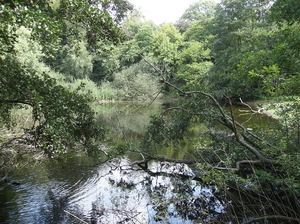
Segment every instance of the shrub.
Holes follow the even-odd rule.
[[[137,100],[146,99],[151,97],[160,91],[161,88],[159,84],[159,78],[152,72],[150,67],[143,62],[134,65],[114,75],[114,79],[111,83],[112,89],[116,90],[118,99],[130,100],[137,99]]]

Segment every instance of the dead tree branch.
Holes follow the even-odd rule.
[[[241,103],[250,109],[248,110],[241,110],[239,109],[240,112],[253,113],[262,113],[262,110],[265,108],[260,108],[256,111],[252,109],[252,107],[248,104],[247,104],[242,101],[242,98],[239,98]]]
[[[140,168],[151,176],[174,176],[179,177],[183,179],[195,180],[198,181],[203,182],[202,178],[192,175],[185,174],[179,173],[168,173],[163,171],[159,171],[155,172],[150,170],[148,167],[148,162],[152,161],[150,160],[169,162],[178,163],[189,164],[193,164],[198,162],[195,160],[184,160],[176,159],[166,158],[152,157],[154,158],[149,158],[144,160],[138,161],[136,161],[129,165],[136,165],[140,167]]]
[[[231,116],[227,115],[223,108],[215,98],[211,94],[201,91],[192,91],[186,92],[182,90],[168,81],[165,77],[162,71],[152,64],[146,58],[142,56],[145,61],[160,75],[163,80],[165,84],[173,88],[183,95],[199,94],[209,98],[218,109],[221,115],[221,119],[217,119],[218,122],[222,124],[229,129],[235,134],[235,138],[238,143],[243,146],[248,150],[255,155],[258,160],[245,160],[237,162],[238,167],[234,168],[239,170],[240,164],[247,163],[263,163],[261,164],[268,163],[276,163],[276,161],[270,159],[260,153],[261,148],[247,137],[245,133],[249,134],[249,135],[254,137],[259,140],[265,144],[265,142],[260,138],[253,133],[247,130],[240,124],[235,121],[233,112],[231,104]],[[243,128],[244,134],[240,132],[237,127]],[[186,109],[180,108],[175,108],[178,109],[184,110],[188,112]],[[230,99],[228,98],[229,102],[231,103]],[[252,109],[249,105],[245,104],[249,107]],[[266,145],[271,146],[270,143]],[[242,103],[244,102],[240,99]],[[227,167],[223,169],[228,169]]]

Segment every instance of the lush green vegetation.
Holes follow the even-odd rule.
[[[91,52],[87,50],[87,46],[94,47],[98,41],[105,43],[117,43],[124,39],[119,24],[132,6],[126,2],[88,1],[77,1],[1,1],[1,23],[0,28],[1,38],[0,61],[1,73],[0,82],[1,90],[0,107],[2,123],[6,123],[8,128],[11,124],[11,112],[15,108],[32,110],[32,126],[25,130],[32,144],[42,148],[50,155],[64,153],[73,148],[80,142],[89,152],[94,148],[93,144],[95,140],[103,138],[105,129],[95,124],[94,112],[87,103],[95,99],[99,92],[95,83],[89,80],[88,74],[93,68]]]
[[[240,191],[250,191],[256,194],[263,192],[263,197],[279,204],[265,214],[280,214],[282,220],[288,220],[294,216],[299,222],[300,216],[291,211],[299,206],[297,202],[300,194],[299,149],[300,139],[299,98],[294,97],[300,95],[300,55],[299,44],[300,2],[291,0],[224,0],[218,4],[208,1],[199,1],[189,7],[176,24],[165,24],[157,25],[150,21],[145,21],[140,13],[126,0],[77,0],[25,1],[3,0],[0,6],[0,109],[1,123],[8,128],[15,125],[12,115],[17,109],[31,112],[31,125],[24,130],[29,144],[42,148],[52,157],[76,148],[84,148],[93,155],[98,151],[95,142],[104,137],[105,129],[96,124],[94,112],[87,103],[97,100],[142,100],[160,97],[184,97],[183,101],[160,116],[154,117],[143,142],[143,150],[177,144],[180,140],[188,138],[189,124],[200,122],[207,127],[211,140],[206,144],[200,141],[195,142],[195,148],[208,155],[203,158],[202,153],[198,153],[193,161],[203,174],[203,181],[216,185],[222,190],[233,189]],[[270,133],[260,130],[251,131],[236,122],[232,107],[227,113],[220,104],[225,101],[229,105],[238,100],[264,100],[270,98],[289,97],[290,103],[277,105],[279,126]],[[151,159],[164,160],[160,157],[148,155],[143,167],[147,171],[147,164]],[[268,196],[273,194],[287,200],[288,206],[282,202]],[[220,131],[212,131],[221,125]],[[128,147],[121,145],[122,152]],[[284,213],[278,213],[283,207]],[[246,219],[252,215],[246,214]]]

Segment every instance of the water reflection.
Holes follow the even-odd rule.
[[[152,176],[129,165],[133,163],[127,158],[120,159],[100,165],[96,168],[83,166],[73,174],[79,178],[75,182],[72,174],[75,162],[80,162],[73,158],[63,166],[58,166],[55,171],[51,168],[52,164],[47,167],[41,164],[35,167],[33,172],[28,173],[28,177],[16,176],[15,180],[20,182],[20,186],[9,186],[5,191],[8,200],[4,201],[5,195],[1,194],[2,213],[0,218],[2,223],[83,223],[79,219],[89,223],[155,223],[159,221],[175,223],[194,223],[191,221],[201,211],[208,209],[218,214],[224,212],[220,200],[212,200],[213,194],[213,189],[201,186],[194,181],[184,182],[167,175]],[[170,164],[162,166],[161,163],[152,163],[149,168],[154,172],[193,173],[188,167]]]
[[[124,138],[133,143],[138,143],[141,139],[146,131],[147,127],[149,124],[152,115],[158,115],[163,109],[165,107],[163,102],[158,100],[153,102],[145,101],[147,102],[119,102],[107,103],[95,104],[94,107],[98,114],[97,118],[99,124],[109,126],[109,132],[108,137],[106,140],[108,144],[115,145],[124,142]]]
[[[151,176],[143,171],[128,166],[138,158],[134,154],[127,157],[103,164],[95,164],[93,160],[85,156],[74,157],[58,162],[50,161],[39,164],[30,164],[26,167],[22,167],[15,173],[12,182],[3,184],[0,194],[0,223],[84,223],[78,219],[90,223],[196,223],[204,222],[218,218],[224,213],[225,207],[222,201],[222,195],[218,195],[217,189],[208,186],[204,186],[195,181],[189,180],[183,181],[179,178],[168,175]],[[150,120],[150,115],[157,114],[163,110],[164,105],[160,102],[142,104],[128,103],[124,103],[98,105],[98,122],[112,127],[107,140],[108,144],[115,145],[124,141],[124,137],[137,145],[145,132]],[[152,172],[181,173],[193,176],[193,172],[188,166],[156,162],[149,165]],[[156,153],[167,157],[181,159],[196,150],[184,141],[178,148],[157,149]],[[262,127],[270,118],[266,116],[247,114],[249,115],[237,115],[237,121],[246,124],[248,128]],[[201,128],[197,126],[190,130],[191,135],[198,136]],[[14,185],[13,181],[21,185]]]

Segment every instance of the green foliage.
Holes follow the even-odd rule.
[[[279,23],[284,22],[288,22],[291,26],[291,24],[299,22],[300,17],[300,13],[299,11],[300,7],[300,3],[298,1],[288,0],[278,0],[280,1],[275,1],[271,8],[271,15],[270,15],[273,20]]]
[[[100,100],[112,100],[117,99],[117,90],[113,89],[113,86],[112,88],[111,83],[107,82],[103,82],[99,88],[99,92],[98,97]]]
[[[90,101],[94,100],[98,100],[101,99],[101,95],[102,91],[101,90],[97,85],[96,83],[87,78],[83,79],[77,79],[72,82],[69,83],[69,82],[60,83],[60,85],[62,85],[67,88],[70,92],[76,92],[81,95],[88,96],[90,97]]]
[[[91,79],[96,82],[100,83],[104,81],[112,81],[114,74],[128,68],[133,64],[139,62],[141,58],[140,58],[139,54],[143,52],[139,49],[136,43],[132,40],[118,45],[110,45],[112,44],[102,46],[97,50],[94,56],[93,61],[93,74],[91,75]]]
[[[164,24],[160,30],[155,32],[154,33],[151,38],[149,53],[149,56],[157,61],[158,63],[163,64],[167,64],[173,66],[177,65],[178,57],[178,51],[180,46],[181,46],[183,38],[182,37],[178,30],[177,30],[173,24]]]
[[[189,21],[191,22],[204,20],[210,18],[214,16],[214,13],[216,4],[214,1],[208,0],[202,0],[191,4],[185,11],[183,15],[182,15],[180,19],[183,20]]]
[[[16,41],[14,44],[15,55],[16,55],[18,61],[22,66],[27,67],[31,69],[36,71],[36,73],[42,76],[43,72],[47,74],[52,78],[56,79],[60,84],[63,84],[65,76],[52,70],[47,64],[43,62],[43,58],[46,56],[42,51],[42,47],[40,43],[32,41],[32,35],[33,35],[29,28],[24,28],[26,27],[22,26],[16,30]]]
[[[73,146],[75,142],[80,142],[87,146],[92,139],[102,139],[105,130],[94,123],[94,113],[86,103],[91,98],[77,93],[80,89],[79,87],[77,91],[71,92],[67,91],[64,87],[57,85],[56,81],[45,74],[42,77],[35,74],[33,70],[26,69],[16,65],[18,62],[8,58],[0,61],[1,71],[3,72],[0,80],[1,90],[1,109],[8,113],[12,106],[19,104],[31,105],[32,109],[32,117],[35,122],[33,128],[27,131],[34,137],[35,144],[40,144],[47,152],[52,153],[63,152],[69,147]],[[6,116],[2,119],[8,121]]]
[[[140,28],[134,37],[135,44],[137,45],[140,50],[141,55],[142,54],[146,54],[149,53],[150,49],[149,50],[152,37],[154,34],[155,29],[153,27],[146,24],[140,27]]]
[[[217,7],[215,17],[211,21],[210,25],[202,27],[198,25],[200,31],[204,28],[204,33],[208,31],[211,32],[206,35],[214,38],[209,40],[208,46],[211,48],[212,56],[214,59],[214,66],[211,71],[211,75],[207,77],[211,84],[211,89],[222,89],[234,97],[240,97],[254,99],[261,98],[264,96],[290,94],[286,91],[295,91],[294,85],[289,85],[297,80],[298,73],[294,66],[298,66],[298,61],[299,51],[294,47],[295,36],[299,31],[293,24],[287,26],[283,22],[280,28],[270,20],[269,14],[274,6],[267,1],[262,1],[252,0],[250,1],[224,1]],[[277,66],[276,72],[268,70],[275,66]],[[278,4],[286,4],[282,2],[277,1],[274,7]],[[187,32],[187,37],[194,37]],[[288,33],[294,37],[289,38]]]
[[[253,185],[252,188],[257,188],[253,190],[259,191],[263,191],[267,194],[276,194],[283,195],[286,197],[299,197],[300,195],[300,188],[299,184],[293,176],[279,177],[275,174],[273,174],[267,171],[256,169],[253,175],[253,180],[256,184]]]
[[[92,45],[96,44],[98,40],[111,40],[115,42],[119,42],[121,40],[125,38],[121,31],[119,24],[123,19],[128,11],[132,9],[132,5],[126,1],[107,1],[97,0],[89,2],[82,0],[76,0],[75,2],[66,0],[61,0],[60,7],[56,10],[59,15],[63,15],[68,22],[79,24],[85,28],[86,34],[86,38],[89,45]]]
[[[188,41],[197,41],[201,43],[207,43],[207,42],[212,40],[213,36],[212,31],[212,23],[213,19],[212,18],[201,21],[196,21],[190,24],[189,28],[185,31],[183,35],[185,40]]]
[[[43,148],[51,156],[66,152],[77,144],[82,144],[87,149],[95,149],[93,144],[97,139],[102,139],[105,131],[103,127],[98,126],[95,122],[94,113],[87,103],[92,100],[89,92],[84,90],[84,84],[79,84],[78,88],[71,91],[57,82],[63,82],[63,76],[55,72],[48,66],[41,61],[45,60],[55,67],[55,55],[63,43],[66,55],[64,63],[68,65],[68,69],[60,66],[64,72],[76,77],[84,78],[93,70],[92,59],[87,49],[87,43],[91,46],[99,40],[117,42],[124,39],[119,24],[132,6],[126,1],[92,1],[88,2],[79,0],[74,1],[62,0],[51,4],[47,1],[12,1],[10,5],[1,2],[0,27],[1,44],[0,53],[0,68],[1,72],[0,81],[0,103],[1,119],[8,124],[12,109],[28,105],[32,111],[33,127],[26,130],[34,144]],[[86,84],[91,84],[87,79]]]
[[[210,53],[209,49],[205,49],[202,43],[194,41],[190,41],[185,44],[185,48],[181,51],[180,55],[179,66],[176,76],[176,82],[182,84],[188,89],[194,89],[198,87],[200,83],[200,79],[204,77],[213,66],[212,62],[210,62]]]
[[[114,147],[112,150],[108,151],[108,157],[113,158],[124,156],[129,150],[130,152],[131,146],[129,144],[125,143],[121,144],[120,144]]]
[[[197,167],[202,173],[202,178],[204,182],[217,188],[221,190],[228,188],[229,184],[233,183],[241,185],[245,184],[247,181],[237,175],[235,172],[231,171],[225,172],[221,170],[215,170],[211,163],[207,163],[203,162],[205,163],[199,163],[198,162]]]
[[[129,40],[134,38],[134,37],[139,31],[143,24],[142,19],[143,21],[143,16],[140,11],[139,11],[136,9],[133,10],[132,10],[130,14],[127,16],[122,25],[123,32],[124,32],[126,36]]]
[[[134,99],[147,99],[152,97],[156,95],[160,90],[159,82],[159,78],[154,74],[152,72],[148,65],[144,62],[140,62],[139,64],[133,65],[127,69],[123,70],[119,73],[115,73],[113,81],[112,80],[111,84],[112,89],[116,91],[117,97],[119,99],[133,100]]]
[[[282,134],[281,138],[283,146],[282,145],[283,151],[285,148],[285,154],[289,155],[291,153],[296,153],[299,148],[300,138],[300,104],[299,99],[295,99],[294,102],[279,105],[279,109],[277,112],[277,116],[278,114],[279,118],[284,125],[281,130]],[[297,156],[298,158],[298,153]]]
[[[41,45],[37,42],[33,42],[31,41],[32,35],[32,31],[29,30],[31,29],[26,28],[22,25],[16,32],[17,38],[15,43],[14,46],[18,59],[22,65],[27,66],[32,69],[36,69],[34,70],[39,71],[43,70],[39,68],[41,63],[40,62],[45,55],[41,50]]]
[[[92,55],[88,52],[86,47],[87,43],[80,41],[76,43],[78,41],[74,41],[75,43],[64,46],[61,50],[61,57],[62,57],[58,71],[66,75],[67,76],[75,78],[86,78],[90,76],[93,70]]]
[[[271,96],[276,95],[279,93],[280,89],[280,70],[277,65],[272,65],[274,66],[268,66],[270,67],[264,66],[259,72],[259,74],[255,74],[254,72],[249,72],[251,76],[259,76],[263,77],[259,80],[262,82],[262,86],[261,87],[265,94]]]

